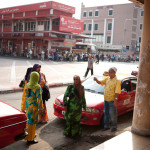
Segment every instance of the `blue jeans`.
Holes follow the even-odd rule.
[[[113,128],[117,128],[117,106],[116,108],[113,104],[115,103],[113,101],[109,102],[108,101],[104,101],[104,128],[109,128],[110,126],[110,121],[111,123],[111,127]]]

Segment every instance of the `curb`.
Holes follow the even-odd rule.
[[[11,93],[22,92],[23,90],[23,88],[17,87],[13,87],[15,88],[10,88],[5,90],[1,90],[0,93],[1,94],[6,94]],[[66,86],[73,83],[74,82],[70,82],[66,83],[54,83],[48,84],[49,88],[57,87]]]

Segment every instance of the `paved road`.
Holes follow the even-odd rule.
[[[0,90],[3,90],[15,87],[18,87],[20,81],[24,78],[26,71],[27,68],[32,66],[36,63],[40,64],[42,66],[41,68],[41,72],[43,72],[46,76],[48,83],[59,83],[72,82],[72,79],[75,74],[80,75],[81,79],[83,79],[83,74],[84,76],[87,66],[87,62],[63,62],[45,61],[24,59],[5,57],[0,57]],[[98,64],[94,64],[94,74],[101,74],[105,71],[107,71],[110,67],[114,66],[118,68],[118,73],[125,74],[131,74],[132,69],[133,70],[137,70],[138,62],[134,63],[133,62],[129,63],[115,62],[101,62]],[[90,73],[87,75],[90,76]]]
[[[88,126],[84,125],[82,126],[83,132],[82,136],[83,135],[81,139],[75,140],[63,137],[62,133],[64,128],[65,122],[64,120],[60,119],[53,115],[53,104],[55,100],[55,98],[66,90],[66,87],[59,87],[55,88],[50,88],[51,95],[51,99],[46,103],[48,112],[49,120],[47,124],[38,124],[36,128],[36,133],[39,135],[35,138],[39,141],[39,143],[34,145],[28,146],[24,140],[19,141],[13,144],[2,149],[3,150],[38,150],[87,150],[111,138],[112,137],[117,135],[126,130],[130,130],[131,129],[127,128],[131,126],[132,118],[132,112],[127,113],[127,114],[120,117],[119,116],[118,123],[118,131],[114,133],[112,133],[109,131],[102,132],[100,127],[98,126]],[[22,92],[17,92],[19,93],[0,94],[0,99],[9,104],[19,109],[20,110]]]

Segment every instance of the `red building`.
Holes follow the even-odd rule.
[[[75,8],[70,6],[59,3],[52,1],[48,1],[50,2],[46,2],[21,6],[12,7],[8,8],[0,9],[0,47],[3,54],[8,53],[15,53],[19,56],[25,55],[31,49],[33,52],[33,56],[37,56],[43,49],[47,55],[49,52],[57,50],[63,50],[70,49],[71,45],[74,45],[76,40],[78,41],[82,38],[86,38],[82,35],[84,22],[77,19],[72,18],[73,14],[75,14]]]

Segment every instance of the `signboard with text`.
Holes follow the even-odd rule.
[[[56,2],[52,1],[52,9],[54,9],[66,12],[70,13],[75,14],[75,7],[70,6]]]
[[[78,19],[76,19],[69,17],[64,16],[60,16],[60,25],[59,30],[65,32],[79,33],[79,34],[83,33],[84,22]]]
[[[76,40],[70,39],[65,39],[64,42],[64,46],[74,47],[76,44]]]
[[[21,6],[12,7],[8,8],[0,9],[0,14],[4,14],[15,13],[27,11],[32,11],[36,10],[49,9],[51,8],[51,2],[45,2],[41,3],[33,4]]]
[[[46,9],[54,9],[65,12],[75,14],[75,7],[69,6],[61,3],[53,2],[55,1],[50,1],[48,2],[38,3],[26,5],[13,7],[6,8],[0,9],[0,14],[4,14],[15,13],[27,11],[41,10]]]

